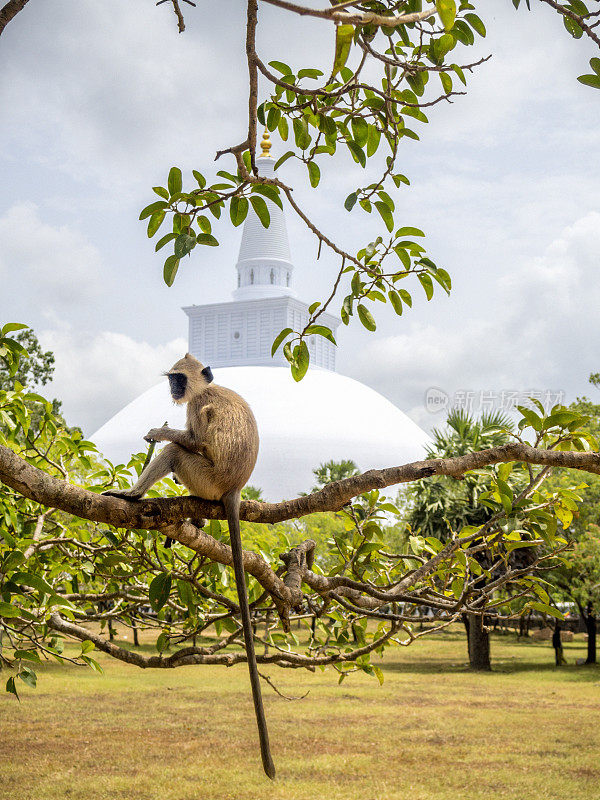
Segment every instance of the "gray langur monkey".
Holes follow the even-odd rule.
[[[144,438],[149,442],[163,441],[170,442],[143,470],[136,484],[127,490],[109,490],[105,494],[138,501],[157,481],[172,473],[186,486],[191,495],[223,503],[228,523],[237,590],[264,770],[272,780],[275,776],[275,768],[271,755],[256,660],[250,614],[245,583],[239,520],[241,491],[253,471],[258,454],[259,438],[255,419],[250,408],[243,398],[228,388],[212,384],[213,376],[210,367],[205,367],[188,353],[167,372],[172,398],[178,404],[187,403],[186,430],[174,430],[167,427],[151,429]]]

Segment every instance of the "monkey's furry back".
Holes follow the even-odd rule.
[[[247,483],[254,468],[258,454],[259,438],[256,421],[250,408],[244,399],[235,392],[223,386],[212,384],[196,395],[187,403],[187,430],[199,432],[206,456],[214,463],[214,478],[219,485],[231,489],[241,489]]]

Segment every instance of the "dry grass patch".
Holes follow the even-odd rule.
[[[458,631],[418,642],[409,648],[390,652],[383,663],[385,685],[363,675],[350,676],[340,687],[334,672],[268,671],[282,690],[294,696],[311,689],[306,700],[290,703],[263,687],[279,778],[271,786],[261,773],[246,668],[192,667],[166,671],[142,671],[99,655],[106,673],[104,677],[85,669],[48,664],[41,672],[37,692],[23,687],[21,705],[8,696],[0,696],[0,800],[64,800],[70,798],[93,800],[241,800],[313,800],[317,795],[341,800],[431,800],[518,798],[522,800],[586,800],[595,796],[600,775],[597,757],[600,743],[600,669],[573,666],[575,657],[583,654],[583,643],[576,640],[565,648],[571,666],[556,670],[549,644],[519,643],[512,637],[493,637],[494,673],[473,675],[465,667],[465,643]]]

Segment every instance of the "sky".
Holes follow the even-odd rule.
[[[181,306],[230,299],[241,232],[225,220],[219,227],[220,248],[199,248],[181,266],[173,288],[162,283],[162,263],[137,216],[175,163],[189,175],[194,167],[210,175],[233,164],[213,161],[216,150],[241,141],[245,134],[244,2],[227,0],[186,9],[187,30],[180,35],[167,3],[156,8],[151,0],[31,0],[0,38],[0,320],[27,322],[56,357],[55,379],[46,394],[61,398],[66,419],[90,434],[113,414],[160,379],[161,373],[187,349],[187,321]],[[338,370],[379,390],[425,429],[442,424],[449,407],[466,406],[474,412],[503,408],[532,394],[546,402],[569,402],[581,395],[595,396],[587,376],[599,370],[600,298],[600,92],[576,82],[595,53],[590,43],[572,40],[549,7],[515,11],[510,0],[497,0],[486,22],[489,35],[464,53],[468,60],[494,54],[470,77],[467,95],[431,109],[429,125],[419,126],[420,142],[405,141],[397,164],[412,184],[394,192],[399,224],[423,228],[430,257],[450,272],[454,288],[449,298],[440,290],[429,303],[415,285],[413,310],[399,318],[387,306],[377,308],[378,331],[369,334],[358,322],[339,330]],[[347,194],[366,180],[359,167],[345,158],[323,166],[319,192],[310,189],[304,173],[288,161],[282,175],[317,225],[345,248],[355,250],[384,231],[379,221],[355,209],[350,215],[341,207]],[[261,3],[258,45],[262,60],[280,59],[296,67],[330,64],[333,50],[332,26],[320,20],[303,20]],[[315,239],[289,211],[287,216],[297,293],[309,302],[327,295],[337,261],[325,252],[317,263]],[[273,136],[273,152],[283,152],[284,145]]]

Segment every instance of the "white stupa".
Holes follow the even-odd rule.
[[[213,370],[215,381],[238,392],[249,402],[257,420],[261,441],[258,461],[250,483],[262,489],[264,498],[273,501],[295,497],[301,491],[307,491],[314,483],[313,469],[328,460],[353,459],[362,470],[392,466],[423,458],[428,435],[387,399],[363,384],[335,372],[335,346],[320,336],[310,337],[311,366],[303,380],[296,384],[281,350],[271,358],[271,345],[282,328],[302,329],[308,319],[308,304],[298,299],[293,288],[293,272],[284,213],[269,200],[270,224],[266,229],[251,209],[244,224],[237,269],[237,287],[230,302],[184,307],[189,320],[189,352]],[[105,423],[91,438],[111,461],[126,463],[132,453],[145,449],[143,438],[147,431],[168,421],[170,427],[184,428],[185,409],[172,403],[165,379],[141,395]],[[269,151],[271,145],[265,133],[262,153],[256,162],[261,175],[272,177],[274,163]],[[339,320],[325,312],[318,320],[335,331]]]

